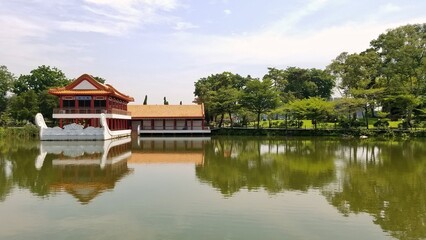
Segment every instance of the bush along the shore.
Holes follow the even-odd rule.
[[[34,125],[29,124],[22,127],[14,127],[0,128],[0,137],[1,139],[12,138],[17,138],[25,140],[34,139],[39,139],[39,128]]]

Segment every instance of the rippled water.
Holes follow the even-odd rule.
[[[256,239],[426,239],[426,141],[388,142],[335,140],[320,138],[316,139],[200,138],[142,138],[100,142],[40,142],[0,141],[0,239]]]

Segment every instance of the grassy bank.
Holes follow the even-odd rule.
[[[391,129],[360,129],[362,128],[354,129],[294,129],[272,128],[262,128],[258,129],[254,128],[221,128],[219,129],[212,129],[212,136],[320,136],[353,137],[357,137],[364,136],[382,138],[387,139],[396,138],[400,138],[404,139],[412,137],[426,137],[426,130],[413,130]]]
[[[39,130],[36,126],[32,125],[27,125],[23,127],[13,127],[1,128],[0,126],[0,139],[14,138],[18,138],[24,140],[34,139],[38,139],[39,137]]]

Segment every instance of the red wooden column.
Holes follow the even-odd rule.
[[[106,109],[108,113],[109,106],[110,106],[109,102],[109,98],[110,97],[106,96]]]
[[[91,108],[90,112],[94,114],[95,113],[94,108],[94,96],[91,96],[91,101],[90,110]],[[93,117],[90,121],[90,126],[94,126],[95,124],[95,120]]]
[[[163,130],[167,129],[166,128],[166,122],[164,118],[163,120]]]
[[[177,124],[177,120],[175,118],[174,120],[174,130],[176,130]]]
[[[193,119],[191,119],[191,130],[193,130]]]
[[[75,98],[75,113],[78,113],[78,107],[79,109],[78,105],[78,101],[76,97]],[[77,124],[78,124],[78,120],[76,117],[75,122]]]
[[[63,107],[63,100],[61,95],[59,99],[60,99],[59,105],[60,109],[61,111]],[[59,121],[59,127],[62,128],[63,126],[63,121],[62,117]]]

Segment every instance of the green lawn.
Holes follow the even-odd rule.
[[[335,123],[331,122],[326,122],[324,123],[319,123],[317,124],[317,128],[326,128],[330,129],[335,127]],[[302,128],[305,129],[310,129],[314,128],[314,127],[311,120],[304,119]],[[395,121],[390,121],[388,120],[390,129],[391,128],[398,128],[398,123],[399,125],[402,121],[401,120]],[[374,123],[377,122],[377,118],[370,118],[368,122],[369,122],[369,129],[374,129]],[[272,120],[271,122],[273,126],[274,127],[284,123],[284,120]],[[269,128],[269,121],[261,121],[259,125],[263,128]],[[249,125],[249,127],[257,126],[255,125],[258,123],[253,122],[252,121]],[[360,119],[361,122],[364,119]]]

